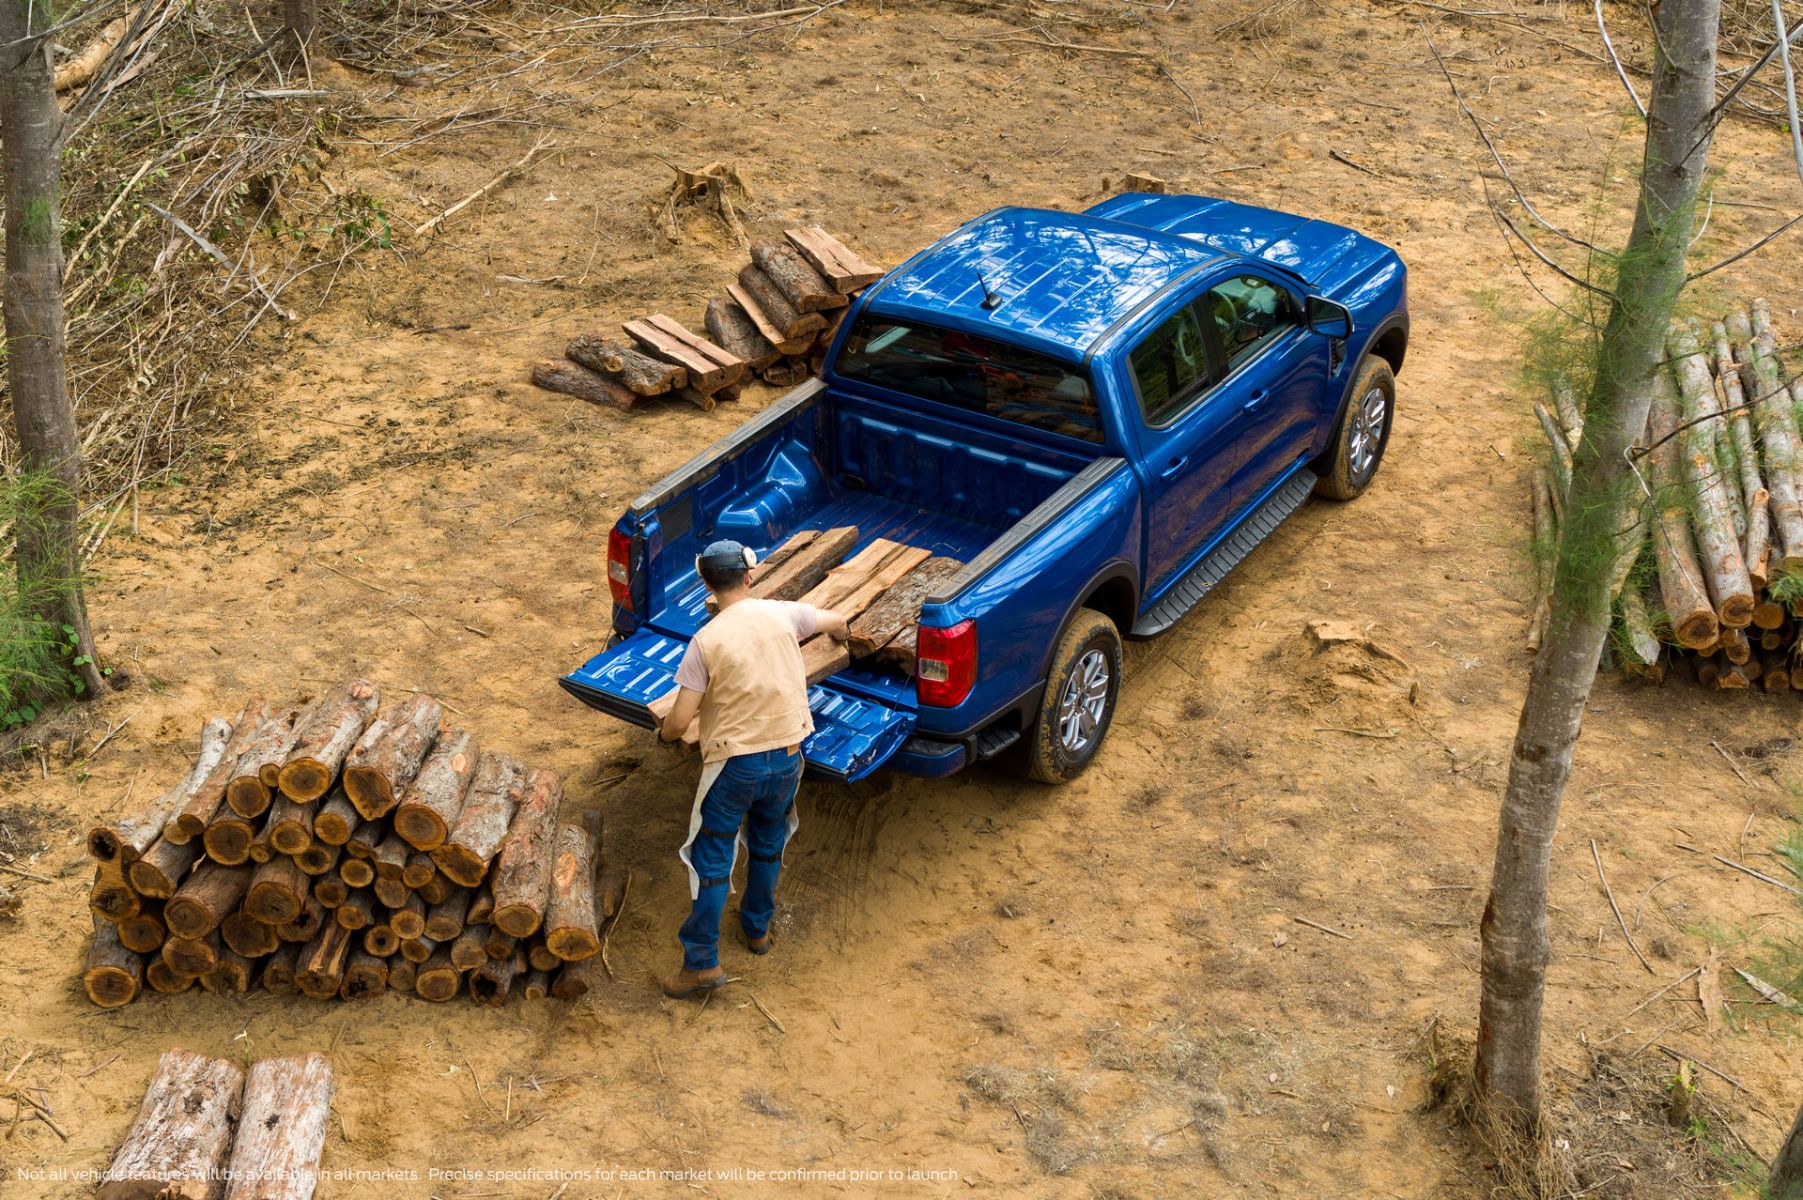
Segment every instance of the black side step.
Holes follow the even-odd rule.
[[[1217,585],[1285,520],[1301,507],[1313,491],[1317,478],[1313,471],[1304,467],[1239,523],[1235,530],[1172,587],[1158,604],[1139,619],[1131,630],[1131,637],[1142,638],[1154,636],[1167,630]]]
[[[990,728],[978,734],[975,740],[975,758],[980,761],[991,759],[1019,741],[1022,735],[1018,730]]]

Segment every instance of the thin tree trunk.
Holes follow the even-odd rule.
[[[4,316],[11,404],[23,471],[43,474],[51,486],[28,498],[16,524],[15,570],[33,608],[55,633],[72,628],[75,652],[71,666],[90,696],[98,694],[102,683],[80,583],[76,529],[81,458],[65,374],[65,325],[60,209],[60,155],[61,113],[56,100],[49,38],[31,40],[51,19],[49,5],[0,5],[0,45],[14,47],[11,61],[0,62],[0,174],[4,175],[5,240]]]
[[[1481,921],[1482,985],[1475,1079],[1479,1095],[1505,1118],[1531,1129],[1538,1123],[1541,1094],[1540,1041],[1548,941],[1546,914],[1547,879],[1553,840],[1575,744],[1611,619],[1606,565],[1641,489],[1626,454],[1646,422],[1651,378],[1662,366],[1664,332],[1684,280],[1697,194],[1706,173],[1720,0],[1666,0],[1654,10],[1656,56],[1637,214],[1619,270],[1587,405],[1584,435],[1575,458],[1546,638],[1534,662],[1516,736],[1501,810],[1491,892]]]
[[[291,38],[295,50],[304,55],[311,50],[317,23],[317,0],[283,0],[282,8],[284,27]]]
[[[1803,1107],[1800,1107],[1796,1118],[1774,1161],[1766,1193],[1773,1200],[1803,1200]]]

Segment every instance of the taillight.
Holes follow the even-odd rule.
[[[631,589],[631,568],[630,559],[632,539],[629,533],[616,529],[610,532],[608,544],[608,579],[614,604],[630,611],[634,608]]]
[[[918,700],[923,705],[950,707],[962,703],[975,685],[978,652],[977,631],[973,620],[968,619],[948,628],[920,627],[918,632],[916,674]]]

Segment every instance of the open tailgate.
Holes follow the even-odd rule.
[[[808,700],[816,728],[802,746],[809,769],[846,782],[862,779],[881,767],[902,745],[913,731],[916,715],[911,710],[834,688],[830,682],[811,686]],[[559,680],[564,689],[593,708],[649,730],[656,726],[648,705],[675,687],[674,676],[687,647],[687,639],[643,627]]]

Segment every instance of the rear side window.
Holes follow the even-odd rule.
[[[917,397],[1095,443],[1103,440],[1096,401],[1084,371],[1035,352],[977,335],[925,325],[904,324],[867,313],[859,318],[847,339],[836,367],[841,375]]]
[[[1272,340],[1300,322],[1300,313],[1289,293],[1273,282],[1257,275],[1245,275],[1220,283],[1205,294],[1202,303],[1214,321],[1229,372],[1254,357]]]
[[[1183,408],[1209,377],[1208,359],[1201,326],[1193,306],[1186,305],[1149,334],[1129,355],[1145,421],[1152,426],[1164,425]]]

